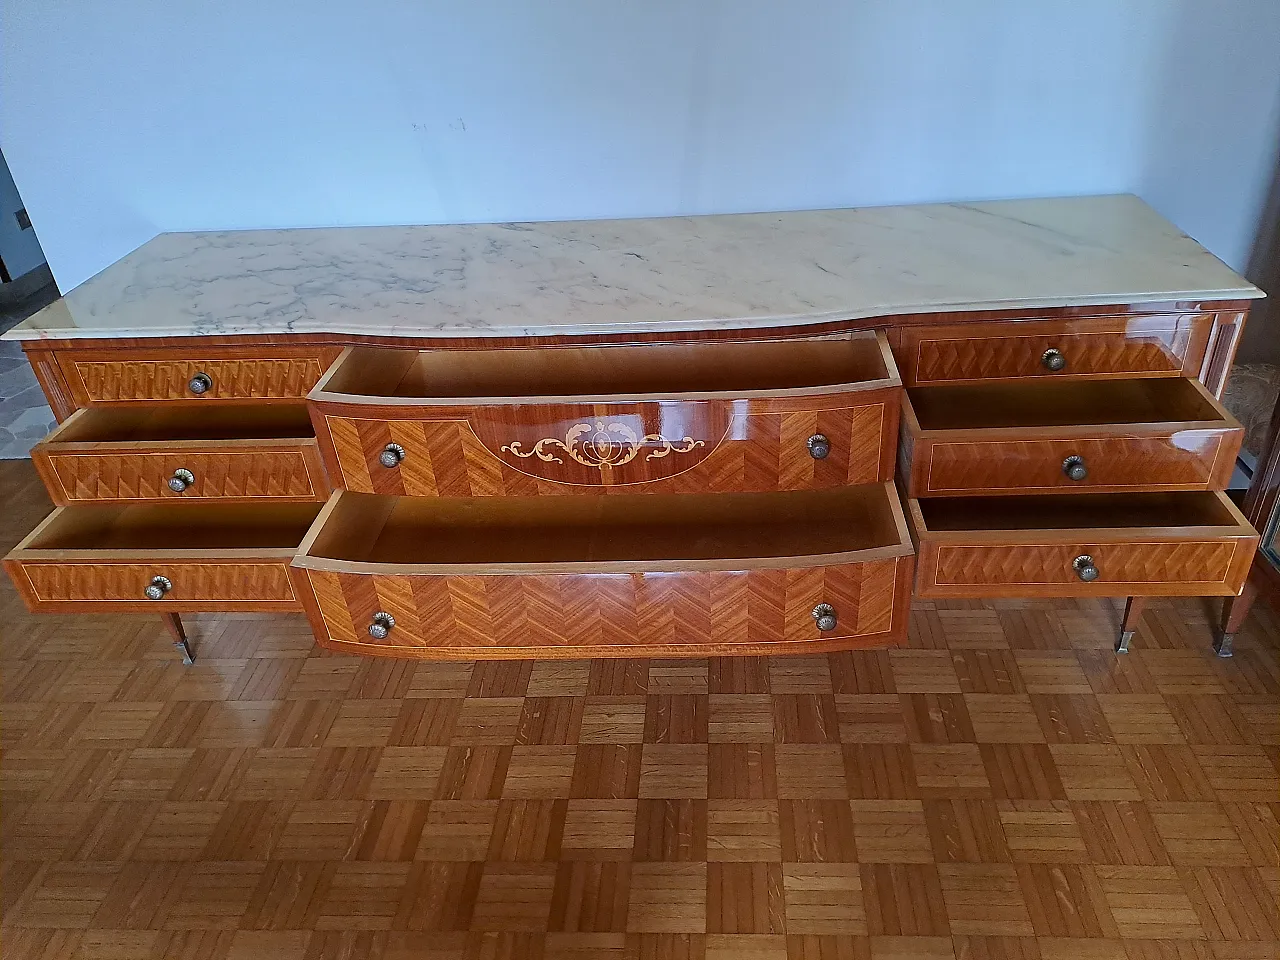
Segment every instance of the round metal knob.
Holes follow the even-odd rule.
[[[816,434],[807,439],[807,447],[812,457],[819,460],[827,458],[830,452],[830,442],[827,436],[820,434]]]
[[[384,448],[379,455],[379,461],[381,465],[387,468],[395,468],[404,460],[406,453],[405,449],[401,445],[394,443],[389,443]]]
[[[1088,477],[1088,471],[1083,458],[1077,455],[1073,455],[1066,458],[1063,462],[1062,468],[1065,475],[1073,481],[1082,481]]]
[[[191,379],[188,384],[188,389],[193,393],[199,395],[204,394],[212,388],[213,384],[211,378],[206,374],[202,372],[197,372]]]
[[[1058,348],[1050,348],[1044,352],[1041,358],[1042,365],[1048,370],[1052,372],[1058,372],[1066,368],[1067,362],[1064,354]]]
[[[184,468],[178,468],[168,482],[168,487],[174,492],[179,494],[195,483],[195,478],[192,472]]]
[[[146,598],[153,600],[161,600],[172,588],[172,584],[170,580],[163,576],[154,576],[151,581],[144,591]]]
[[[385,639],[388,635],[390,631],[395,625],[394,617],[390,614],[384,611],[379,611],[374,614],[370,625],[368,631],[371,637],[378,640]]]
[[[1081,581],[1086,582],[1093,582],[1099,578],[1100,573],[1091,556],[1087,555],[1082,555],[1075,558],[1072,565],[1075,572]]]
[[[837,625],[837,616],[834,607],[826,603],[821,603],[814,607],[811,613],[819,630],[824,632],[834,630]]]

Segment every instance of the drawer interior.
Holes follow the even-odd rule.
[[[1235,527],[1241,522],[1226,500],[1214,492],[1192,492],[1055,495],[1004,497],[929,497],[914,501],[929,532],[958,531],[1166,527],[1209,526]]]
[[[1085,382],[1053,382],[1003,383],[916,387],[908,388],[910,402],[922,430],[938,430],[1192,421],[1222,421],[1227,414],[1185,377],[1169,377]]]
[[[910,552],[900,510],[888,484],[876,484],[832,490],[753,494],[499,498],[411,498],[342,493],[306,554],[338,560],[393,564],[474,564],[749,559],[833,554],[892,547],[898,555]]]
[[[844,338],[751,343],[703,343],[465,351],[425,351],[353,348],[321,386],[323,393],[396,398],[520,398],[554,396],[633,396],[650,394],[733,393],[787,390],[898,379],[890,354],[873,332]]]
[[[265,549],[296,550],[323,505],[316,503],[278,504],[152,503],[123,505],[79,505],[60,508],[21,546],[28,550],[140,550]]]
[[[191,440],[195,441],[292,439],[314,437],[314,431],[305,404],[233,405],[205,404],[175,407],[170,405],[90,406],[81,409],[47,438],[45,442],[135,442]]]

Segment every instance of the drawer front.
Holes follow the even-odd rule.
[[[997,536],[1015,540],[1015,535],[990,533],[972,543],[923,541],[919,544],[917,592],[920,597],[1026,596],[1236,595],[1243,586],[1257,538],[1215,538],[1163,541],[1135,534],[1135,539],[1109,542],[1063,542],[1063,538],[1030,531],[1016,537],[1017,542],[992,543]],[[1099,574],[1091,583],[1082,580],[1074,567],[1078,557],[1090,557]]]
[[[306,349],[257,349],[257,355],[237,355],[245,351],[215,351],[196,357],[172,352],[133,351],[141,356],[121,356],[122,351],[66,352],[58,357],[79,405],[94,401],[114,402],[154,400],[189,400],[296,399],[305,397],[340,351],[336,348],[319,347]],[[209,384],[201,394],[193,391],[189,384],[199,374],[204,374]]]
[[[298,610],[289,575],[288,559],[207,561],[155,559],[151,562],[69,561],[60,562],[11,558],[5,561],[12,578],[32,609],[76,611],[93,608],[153,613],[210,610]],[[148,600],[143,593],[156,575],[168,578],[172,586],[161,600]]]
[[[1079,437],[1032,440],[935,440],[920,435],[904,448],[903,457],[909,464],[909,495],[1030,494],[1060,490],[1078,492],[1112,492],[1130,489],[1222,489],[1229,480],[1242,438],[1239,428],[1181,430],[1161,435],[1099,438],[1082,432]],[[1067,473],[1069,457],[1074,468],[1082,468],[1086,476],[1075,480]]]
[[[1043,377],[1066,378],[1099,378],[1139,376],[1197,375],[1213,323],[1212,314],[1177,317],[1107,318],[1041,321],[1008,321],[901,328],[895,332],[895,352],[904,386]]]
[[[911,556],[838,566],[743,571],[642,574],[434,576],[365,575],[296,568],[292,572],[322,645],[353,652],[400,657],[438,658],[511,657],[579,657],[753,653],[886,645],[904,642],[910,595]],[[835,608],[838,623],[831,631],[819,632],[813,614],[814,607],[825,602]],[[392,615],[396,623],[382,640],[374,640],[367,630],[380,610]]]
[[[53,501],[59,505],[90,501],[205,500],[252,500],[317,501],[326,499],[328,491],[316,442],[306,441],[287,446],[255,446],[247,450],[243,443],[194,445],[189,442],[165,445],[186,449],[142,450],[133,445],[116,452],[73,453],[56,444],[38,445],[31,454]],[[184,489],[174,491],[168,485],[179,471],[187,471],[193,479]]]
[[[379,419],[334,412],[326,405],[312,406],[313,419],[335,483],[351,491],[418,496],[514,496],[619,493],[755,492],[833,487],[887,480],[892,476],[900,391],[896,388],[866,392],[855,406],[832,396],[772,401],[681,401],[626,404],[475,407],[430,413],[421,418]],[[402,460],[390,468],[379,461],[390,443],[405,451]]]

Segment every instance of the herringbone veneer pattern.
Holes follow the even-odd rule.
[[[329,638],[342,643],[360,645],[375,653],[403,656],[423,655],[427,648],[472,648],[472,656],[542,650],[547,657],[564,656],[563,647],[577,648],[577,655],[610,655],[610,646],[648,647],[645,652],[678,653],[690,643],[727,652],[746,646],[844,640],[849,644],[898,645],[905,619],[910,557],[820,567],[698,572],[637,576],[622,574],[388,576],[308,570],[299,577],[299,591],[312,590]],[[820,633],[812,615],[816,604],[832,603],[839,617],[836,627]],[[390,612],[396,624],[384,640],[373,640],[367,630],[377,611]]]
[[[464,408],[457,415],[475,420],[386,420],[324,415],[343,488],[358,492],[420,496],[529,496],[598,493],[707,493],[812,489],[889,480],[892,461],[881,450],[896,435],[896,407],[879,400],[859,405],[790,412],[719,413],[719,430],[705,437],[703,446],[686,454],[667,454],[653,461],[641,455],[613,471],[584,466],[562,452],[554,462],[519,457],[501,448],[515,438],[526,438],[525,447],[544,437],[560,437],[575,420],[555,421],[541,428],[515,422],[503,426],[483,419],[478,411]],[[814,460],[805,443],[815,433],[829,438],[831,453],[823,460]],[[379,464],[379,456],[389,442],[407,451],[402,462],[391,470]],[[843,398],[826,398],[833,405]]]
[[[72,368],[82,384],[82,391],[88,400],[112,401],[187,398],[192,397],[187,384],[196,373],[204,372],[213,383],[204,396],[212,398],[303,398],[323,373],[334,350],[318,348],[314,356],[282,357],[275,359],[228,358],[188,360],[184,359],[75,360]]]
[[[1120,608],[1110,600],[917,603],[906,648],[763,659],[425,662],[337,655],[317,649],[301,616],[208,616],[189,623],[198,662],[183,668],[160,624],[144,617],[27,616],[7,582],[0,589],[0,940],[5,958],[288,958],[664,958],[1181,958],[1227,960],[1280,956],[1280,620],[1260,603],[1238,636],[1234,660],[1216,660],[1209,647],[1211,601],[1153,601],[1127,658],[1111,653]],[[5,549],[49,509],[29,465],[0,467]]]
[[[1175,373],[1181,370],[1197,327],[1205,327],[1204,317],[1144,318],[1127,327],[1125,322],[1094,321],[1088,332],[1062,330],[1060,322],[1030,323],[1016,335],[974,336],[972,330],[946,326],[904,332],[900,335],[904,343],[902,368],[908,384],[944,383],[957,381],[1045,375],[1041,357],[1046,350],[1057,349],[1067,358],[1066,375],[1117,374],[1150,372]]]
[[[46,453],[53,482],[61,489],[62,502],[117,500],[204,499],[244,499],[323,500],[328,492],[323,476],[300,450],[284,451],[261,450],[234,452],[215,450],[105,455]],[[173,492],[167,485],[178,468],[189,470],[197,479],[188,489]],[[312,455],[318,468],[318,458],[313,445]]]

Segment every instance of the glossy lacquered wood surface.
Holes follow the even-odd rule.
[[[105,611],[164,612],[262,610],[296,610],[298,606],[289,580],[288,565],[320,506],[311,504],[158,504],[60,506],[6,556],[5,566],[30,610],[74,612]],[[166,577],[171,585],[160,599],[148,599],[144,593],[155,577]]]
[[[689,401],[579,405],[534,404],[454,410],[455,419],[425,419],[419,414],[388,409],[358,410],[326,404],[315,408],[317,432],[334,484],[353,491],[418,496],[514,496],[617,493],[668,493],[754,491],[819,488],[889,479],[892,475],[900,389],[888,388],[859,395],[866,401],[852,406],[843,394],[802,401]],[[391,442],[405,449],[405,458],[393,468],[383,466],[378,457]],[[815,459],[808,440],[819,434],[829,441],[829,455]],[[614,464],[601,461],[612,453]]]
[[[91,405],[76,412],[32,450],[32,457],[55,503],[164,500],[233,500],[322,501],[329,493],[324,468],[305,408],[274,405],[265,407],[213,404],[181,408],[135,404],[117,407]],[[168,484],[180,469],[193,478],[184,489],[174,490]]]
[[[1193,493],[910,499],[906,509],[917,554],[917,597],[1233,596],[1242,589],[1259,536],[1222,492]],[[1079,576],[1075,561],[1088,556],[1098,576],[1088,583]]]
[[[305,396],[340,352],[337,347],[280,345],[267,348],[251,346],[213,347],[196,341],[174,349],[145,346],[124,351],[95,345],[89,349],[58,352],[58,363],[72,399],[78,407],[94,401],[117,402],[163,400],[175,401],[250,400],[264,401],[297,399]],[[204,373],[212,383],[208,390],[197,396],[187,386],[196,373]]]
[[[293,569],[296,583],[322,646],[354,653],[434,659],[677,656],[777,653],[892,646],[902,643],[910,598],[911,558],[907,556],[862,563],[785,569],[636,574],[460,575],[390,576]],[[367,631],[377,611],[391,612],[397,622],[384,640],[373,639]],[[811,611],[824,602],[837,610],[837,627],[820,632]]]
[[[1243,428],[1197,381],[1181,378],[1097,383],[1009,384],[914,388],[904,395],[900,463],[910,497],[996,494],[1021,495],[1068,490],[1097,493],[1131,490],[1218,490],[1227,486],[1243,436]],[[1069,458],[1079,458],[1086,475],[1074,479],[1065,467]]]
[[[935,326],[905,326],[892,328],[890,338],[905,386],[1011,379],[1097,379],[1198,374],[1215,318],[1207,314],[1012,321],[986,323],[979,327],[966,323],[941,323]],[[1056,371],[1044,364],[1044,354],[1051,349],[1060,353],[1065,366]]]
[[[641,348],[603,347],[452,355],[349,349],[309,397],[315,423],[334,481],[349,490],[417,496],[511,496],[614,492],[667,493],[802,489],[882,481],[891,478],[900,389],[886,339],[882,334],[774,344],[674,345]],[[403,449],[403,461],[388,467],[378,459],[390,443]],[[811,438],[825,441],[819,452]]]
[[[339,493],[326,505],[294,562],[296,583],[321,641],[390,656],[465,657],[484,647],[487,656],[603,656],[692,654],[700,650],[755,652],[816,644],[820,649],[892,643],[900,639],[911,568],[907,528],[890,484],[824,494],[730,495],[683,498],[609,498],[585,512],[563,501],[419,501]],[[368,629],[379,610],[395,618],[386,638],[371,639]],[[838,623],[820,631],[814,609],[830,603]]]

